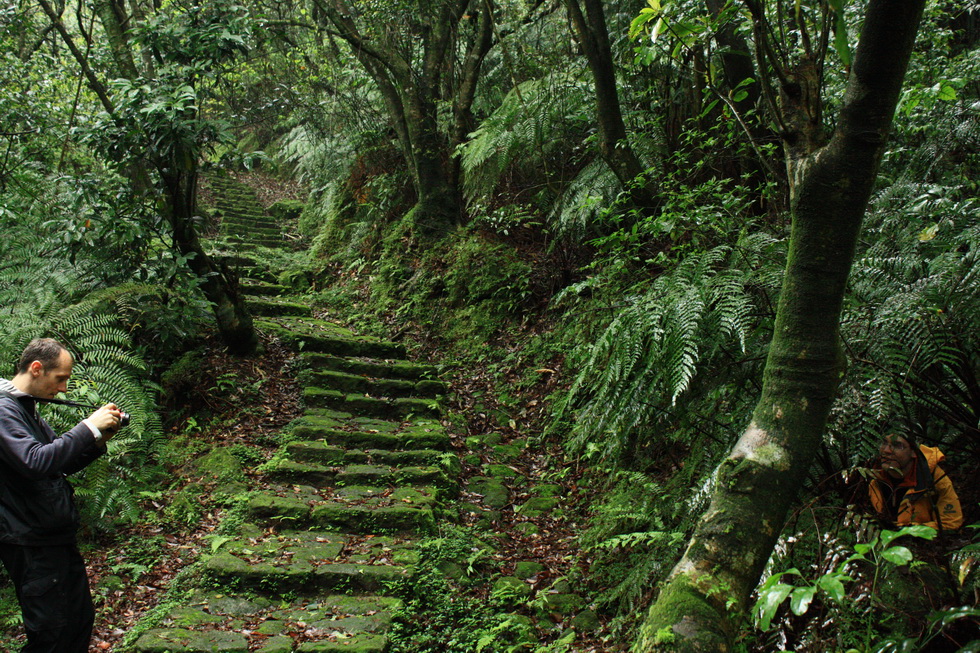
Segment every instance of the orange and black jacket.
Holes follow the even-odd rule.
[[[874,508],[882,519],[899,527],[915,524],[923,524],[946,532],[958,530],[963,522],[963,517],[960,502],[949,478],[938,465],[946,458],[938,448],[919,445],[914,464],[904,479],[894,481],[880,471],[869,485],[870,499]]]

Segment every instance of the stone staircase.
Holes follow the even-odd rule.
[[[225,175],[212,175],[207,179],[214,193],[214,205],[211,212],[213,216],[221,220],[219,240],[231,245],[243,245],[244,250],[258,245],[269,247],[278,247],[282,245],[284,234],[282,228],[267,214],[259,203],[253,189]]]
[[[342,326],[313,317],[308,305],[289,299],[261,265],[244,254],[252,246],[280,242],[259,211],[249,207],[240,214],[231,210],[247,203],[244,193],[225,183],[215,185],[218,206],[223,208],[223,245],[237,245],[238,265],[259,330],[280,339],[299,353],[305,412],[291,427],[291,439],[262,469],[262,477],[241,508],[246,518],[233,536],[224,537],[205,563],[192,599],[167,613],[159,626],[144,633],[133,646],[140,653],[262,652],[267,653],[381,653],[389,647],[387,634],[400,601],[391,595],[392,585],[413,574],[413,538],[433,531],[447,501],[457,496],[460,465],[440,420],[439,397],[447,390],[431,366],[409,362],[401,344],[356,335]]]

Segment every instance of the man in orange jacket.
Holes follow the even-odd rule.
[[[881,467],[869,484],[869,493],[872,504],[880,518],[894,526],[901,527],[916,524],[926,525],[943,532],[950,532],[959,529],[963,522],[963,518],[960,502],[950,479],[938,465],[946,458],[938,448],[921,445],[916,447],[911,435],[886,435],[879,449]]]

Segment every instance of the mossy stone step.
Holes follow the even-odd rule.
[[[437,417],[442,413],[437,402],[431,399],[404,397],[389,399],[372,397],[361,394],[348,394],[341,391],[312,387],[304,387],[302,395],[306,406],[345,411],[369,417],[393,418],[424,417]]]
[[[308,316],[312,315],[312,310],[308,304],[277,299],[273,299],[258,297],[251,297],[247,299],[247,305],[251,313],[256,316],[265,316],[269,317],[282,316]]]
[[[293,435],[304,440],[319,440],[328,444],[356,448],[400,450],[415,449],[434,449],[447,452],[452,444],[443,426],[435,420],[417,420],[410,422],[394,422],[361,417],[357,419],[348,413],[333,411],[325,411],[321,414],[309,413],[292,422]]]
[[[372,485],[390,485],[395,486],[418,485],[433,485],[444,488],[452,484],[443,470],[437,466],[394,466],[367,464],[355,464],[339,466],[331,466],[315,463],[290,460],[281,460],[266,467],[263,472],[271,480],[284,483],[301,483],[321,486]]]
[[[281,226],[273,219],[266,215],[245,211],[236,211],[236,212],[224,214],[221,218],[221,224],[222,228],[235,227],[250,230],[252,229],[277,233],[281,233]]]
[[[279,555],[261,556],[250,549],[237,555],[227,551],[220,551],[205,562],[205,572],[214,580],[225,583],[234,588],[250,589],[280,594],[288,592],[359,591],[375,592],[384,590],[392,581],[408,578],[413,574],[413,567],[403,565],[336,562],[322,558],[314,560],[312,556],[300,560],[287,549]]]
[[[278,527],[327,529],[357,534],[375,534],[387,532],[433,532],[435,525],[434,509],[440,490],[429,487],[405,487],[394,489],[363,486],[353,486],[324,490],[318,490],[310,486],[295,485],[281,488],[276,492],[261,492],[252,496],[246,507],[247,516],[254,521]]]
[[[198,591],[186,604],[171,611],[163,620],[162,627],[147,631],[134,646],[136,653],[148,653],[168,650],[213,651],[216,645],[240,644],[240,640],[205,635],[210,626],[240,633],[247,630],[249,635],[245,636],[253,650],[293,652],[297,643],[285,633],[304,632],[304,639],[313,636],[319,638],[310,644],[342,645],[344,651],[383,651],[387,641],[381,636],[390,630],[393,612],[401,608],[402,602],[394,597],[333,595],[300,599],[287,604],[260,596],[239,596]],[[376,644],[384,644],[381,648],[348,648],[355,642],[367,643],[368,639]]]
[[[342,639],[334,641],[305,642],[296,649],[296,653],[383,653],[388,650],[388,640],[383,635],[358,635],[349,639]]]
[[[277,227],[254,224],[245,224],[235,221],[223,221],[221,228],[221,233],[227,236],[236,236],[251,240],[258,238],[271,239],[282,239],[282,231]]]
[[[230,267],[234,268],[245,267],[254,267],[259,264],[255,259],[240,252],[213,252],[209,255],[221,261]]]
[[[315,463],[323,465],[368,464],[423,466],[439,466],[447,470],[451,474],[455,472],[456,467],[447,461],[459,461],[455,455],[432,449],[403,450],[373,449],[354,449],[329,444],[322,441],[296,441],[288,444],[285,449],[287,455],[292,461]]]
[[[289,290],[284,286],[279,284],[249,279],[243,279],[241,283],[241,292],[247,296],[254,297],[266,296],[269,297],[277,297],[286,294]]]
[[[436,376],[436,366],[416,363],[403,360],[378,360],[350,358],[312,352],[308,352],[301,355],[302,362],[310,368],[317,370],[321,369],[373,377],[402,379],[409,380],[433,380]]]
[[[267,247],[274,248],[283,244],[284,240],[282,237],[273,238],[269,237],[249,237],[234,235],[226,236],[226,241],[231,243],[242,244],[247,243]]]
[[[266,216],[239,212],[226,211],[219,214],[221,232],[227,233],[260,233],[264,235],[281,235],[282,229],[279,225]]]
[[[324,389],[332,389],[350,393],[358,393],[386,397],[401,397],[416,396],[433,398],[446,393],[448,388],[443,382],[428,380],[415,381],[402,379],[376,378],[330,370],[306,370],[298,376],[299,383]]]
[[[141,653],[249,653],[248,640],[243,634],[225,630],[203,631],[192,630],[185,628],[164,628],[153,629],[143,634],[134,645],[135,650]]]
[[[364,336],[355,336],[351,331],[333,323],[323,320],[292,320],[285,318],[274,320],[256,320],[256,326],[266,333],[278,337],[288,346],[296,350],[322,352],[336,355],[359,356],[371,358],[394,359],[404,358],[406,354],[404,346],[399,344]]]

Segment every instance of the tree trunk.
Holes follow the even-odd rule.
[[[482,62],[493,41],[490,19],[492,0],[459,0],[438,5],[436,14],[428,16],[427,26],[419,34],[421,57],[408,61],[397,46],[377,38],[366,38],[353,18],[356,14],[343,2],[315,0],[316,6],[338,31],[339,36],[349,44],[354,55],[379,87],[389,115],[389,119],[409,169],[417,196],[417,202],[411,213],[412,220],[422,233],[433,235],[442,233],[462,222],[463,210],[457,163],[452,154],[458,144],[455,140],[467,124]],[[460,45],[464,16],[478,15],[472,41],[466,48],[462,78],[457,89],[446,75]],[[454,114],[449,136],[440,129],[437,108],[441,102],[452,101]]]
[[[212,305],[221,339],[232,353],[244,355],[254,352],[258,345],[258,338],[235,275],[225,265],[218,263],[207,255],[200,242],[193,219],[196,212],[197,170],[181,171],[172,166],[166,170],[158,170],[163,184],[165,203],[164,211],[172,229],[175,246],[181,254],[188,258],[188,266],[201,280],[201,288],[205,297]]]
[[[646,169],[629,143],[618,95],[615,71],[607,26],[601,0],[584,0],[585,8],[584,14],[578,0],[563,0],[593,76],[595,89],[597,117],[600,139],[600,154],[629,195],[633,204],[646,213],[652,212],[658,204],[656,196],[645,176]]]
[[[634,651],[731,651],[736,618],[744,613],[795,497],[818,449],[843,368],[838,332],[841,305],[861,223],[881,159],[925,0],[870,0],[838,126],[828,145],[791,164],[795,182],[790,249],[772,343],[764,374],[762,395],[747,429],[717,471],[712,500],[687,549],[647,616]]]

